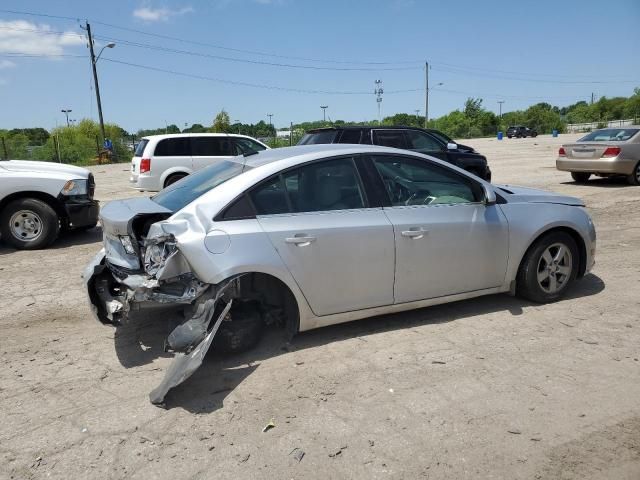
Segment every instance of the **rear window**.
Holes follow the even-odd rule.
[[[605,129],[592,132],[587,135],[579,140],[577,141],[625,141],[629,139],[635,135],[640,129],[626,128],[628,129],[620,128],[615,129]]]
[[[138,157],[142,157],[144,153],[144,151],[149,141],[148,139],[142,139],[137,145],[134,154],[134,156]]]
[[[325,130],[327,131],[314,132],[305,134],[298,143],[298,145],[327,144],[332,144],[336,139],[338,132],[337,130]]]
[[[224,160],[196,172],[169,186],[151,198],[155,202],[174,212],[178,211],[205,193],[211,190],[230,179],[251,168],[240,163],[226,160]]]
[[[190,137],[178,137],[176,138],[168,138],[159,141],[155,148],[154,156],[191,156],[190,141]]]
[[[344,144],[360,144],[361,136],[362,131],[358,129],[345,129],[342,133],[339,143]]]

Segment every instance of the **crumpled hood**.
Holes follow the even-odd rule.
[[[137,216],[153,214],[173,214],[170,210],[156,203],[147,197],[126,199],[111,201],[104,206],[101,211],[100,217],[104,233],[114,236],[130,234],[129,227],[131,221]]]
[[[12,172],[27,172],[51,173],[68,175],[69,179],[84,179],[88,178],[90,172],[87,169],[75,166],[42,161],[9,160],[0,162],[0,167]]]
[[[497,189],[498,193],[504,196],[509,203],[519,202],[520,203],[547,203],[560,204],[574,206],[585,206],[584,201],[576,197],[568,196],[548,191],[532,188],[509,185],[494,185]]]

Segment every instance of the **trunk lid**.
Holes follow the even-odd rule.
[[[563,145],[567,159],[600,159],[607,148],[615,145],[599,142],[582,142],[573,144]]]

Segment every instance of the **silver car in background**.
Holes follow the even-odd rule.
[[[580,139],[576,143],[563,145],[559,150],[556,165],[558,170],[571,172],[572,177],[576,182],[583,183],[588,181],[591,175],[595,175],[603,177],[616,176],[625,176],[631,185],[640,185],[640,126],[628,126],[620,128],[608,128],[594,131]]]
[[[426,155],[391,148],[362,145],[311,145],[269,150],[225,160],[193,174],[152,197],[110,202],[101,212],[105,247],[85,269],[84,276],[93,310],[100,322],[117,325],[135,320],[134,311],[147,308],[180,310],[181,314],[166,340],[166,349],[177,354],[162,383],[150,395],[152,403],[162,403],[167,392],[197,369],[210,346],[236,352],[256,344],[263,325],[279,325],[291,334],[328,325],[506,291],[540,303],[560,300],[575,279],[584,276],[594,265],[596,238],[594,226],[580,199],[533,189],[492,185],[463,170]]]

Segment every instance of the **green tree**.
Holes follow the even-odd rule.
[[[231,127],[229,114],[223,109],[216,116],[213,122],[212,131],[218,133],[231,133]]]

